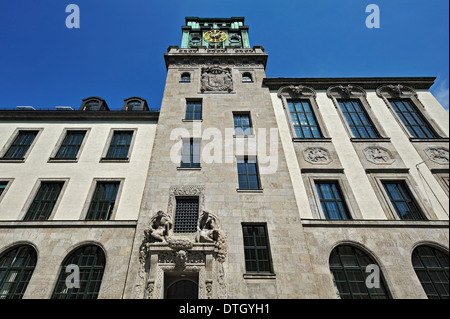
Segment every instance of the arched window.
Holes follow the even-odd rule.
[[[59,277],[53,293],[52,299],[97,299],[102,281],[103,276],[106,263],[105,255],[103,251],[100,247],[93,245],[83,246],[68,256],[63,263]],[[79,276],[77,279],[77,270],[73,271],[78,267],[79,271]],[[69,285],[65,282],[68,281]]]
[[[253,82],[252,74],[247,72],[243,74],[242,77],[242,82],[246,83],[250,83]]]
[[[371,270],[367,272],[369,265],[373,265],[379,269],[378,265],[373,261],[371,257],[358,248],[348,245],[342,245],[335,248],[331,254],[330,259],[330,268],[336,286],[342,299],[390,299],[389,291],[387,291],[384,279],[380,270],[379,278],[373,277],[377,274]]]
[[[427,246],[419,246],[414,251],[412,255],[412,260],[413,266],[425,292],[429,299],[449,299],[449,256],[443,252],[434,248]]]
[[[190,73],[184,73],[181,75],[181,79],[180,82],[186,83],[190,83],[191,81],[191,77]]]
[[[21,299],[23,296],[28,285],[35,268],[37,260],[37,254],[34,248],[27,245],[13,248],[0,256],[0,299]]]

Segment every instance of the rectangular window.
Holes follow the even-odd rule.
[[[288,105],[297,139],[298,138],[321,138],[323,137],[319,127],[318,123],[314,114],[309,100],[289,100]]]
[[[403,181],[384,181],[382,183],[387,194],[397,214],[401,220],[425,220],[425,219],[419,207],[415,201],[405,182]]]
[[[187,101],[186,104],[186,111],[185,120],[201,120],[202,118],[202,101]]]
[[[252,129],[252,127],[249,113],[244,113],[240,114],[234,114],[234,119],[235,135],[246,136],[251,135],[253,134]]]
[[[375,128],[367,113],[361,105],[360,101],[352,99],[354,100],[339,100],[338,102],[341,110],[354,137],[357,138],[376,138],[380,137]]]
[[[120,184],[120,182],[97,182],[96,188],[93,196],[87,213],[86,220],[110,220],[112,213],[114,209],[117,196]]]
[[[324,182],[315,182],[317,191],[323,212],[327,220],[346,220],[351,219],[349,212],[341,192],[338,182],[332,181],[328,182]]]
[[[0,195],[1,197],[4,191],[5,191],[6,187],[8,184],[8,182],[4,182],[0,181]]]
[[[38,191],[29,209],[28,210],[24,219],[26,221],[43,221],[48,220],[52,212],[60,194],[64,183],[62,182],[42,182]]]
[[[195,198],[176,198],[176,209],[175,216],[174,233],[193,233],[197,232],[198,223],[199,215],[199,198],[197,197]]]
[[[182,151],[182,155],[181,168],[200,168],[200,156],[201,140],[193,139],[184,139],[183,142]]]
[[[86,131],[68,131],[55,157],[57,159],[76,159],[80,148],[86,134]]]
[[[114,131],[114,133],[105,159],[128,159],[129,151],[134,131]]]
[[[271,261],[270,253],[268,236],[265,223],[260,225],[243,225],[244,248],[245,254],[246,271],[249,273],[273,273],[273,269]]]
[[[239,189],[246,190],[255,190],[260,189],[259,175],[258,171],[256,158],[253,159],[246,157],[242,159],[238,159],[237,168],[238,166],[238,171]]]
[[[8,159],[23,159],[34,141],[39,131],[19,131],[17,136],[3,157],[3,158]]]
[[[438,137],[431,127],[427,122],[423,116],[413,105],[408,99],[389,99],[390,103],[392,107],[395,111],[411,135],[415,138],[434,138]]]

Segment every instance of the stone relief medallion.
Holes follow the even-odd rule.
[[[328,164],[332,162],[332,159],[330,154],[328,150],[324,148],[320,147],[310,147],[304,150],[304,157],[307,162],[314,164]]]
[[[394,163],[395,161],[390,151],[384,148],[380,147],[367,147],[363,152],[367,160],[368,161],[375,164],[380,165],[390,165]]]
[[[233,82],[231,72],[231,68],[225,68],[217,65],[209,67],[202,68],[201,85],[201,92],[209,91],[212,92],[231,92],[233,89]]]
[[[449,151],[447,148],[441,147],[429,147],[424,150],[425,153],[432,161],[441,165],[448,165],[449,163]]]

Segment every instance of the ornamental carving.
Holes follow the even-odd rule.
[[[366,97],[367,95],[366,91],[361,87],[352,85],[337,85],[339,86],[334,86],[329,88],[327,91],[327,96],[330,98],[334,97],[337,98],[343,98],[362,97]]]
[[[304,157],[307,162],[314,164],[328,164],[332,162],[332,159],[330,153],[327,149],[320,147],[310,147],[304,150]]]
[[[429,147],[424,150],[425,153],[432,161],[441,165],[448,165],[449,163],[449,151],[447,148],[441,147]]]
[[[413,88],[399,84],[395,85],[389,84],[391,85],[387,85],[381,86],[376,90],[377,95],[380,97],[384,97],[399,98],[405,96],[417,96],[416,92]]]
[[[231,72],[231,68],[226,67],[222,67],[218,65],[214,65],[214,66],[202,68],[201,83],[201,92],[232,92],[233,88],[233,82]]]
[[[304,97],[316,97],[316,91],[312,88],[306,86],[298,85],[300,86],[291,85],[290,86],[286,86],[282,87],[278,90],[278,98],[281,98],[285,93],[289,94],[289,97],[297,98]]]
[[[380,147],[369,147],[363,150],[363,152],[367,160],[368,161],[372,163],[380,165],[381,164],[385,164],[389,165],[393,163],[394,163],[395,160],[392,155],[390,151],[384,148]]]

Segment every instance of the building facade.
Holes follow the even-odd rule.
[[[152,113],[142,98],[126,99],[122,111],[111,111],[101,98],[85,99],[79,111],[0,111],[0,273],[0,298],[105,298],[145,299],[184,298],[223,299],[448,298],[448,249],[449,164],[448,113],[429,92],[435,78],[267,78],[265,72],[268,56],[262,46],[250,46],[249,33],[244,18],[212,19],[188,17],[182,29],[182,47],[171,46],[164,56],[167,68],[166,85],[160,111]],[[66,282],[70,266],[78,267],[81,287],[72,287],[75,281]]]

